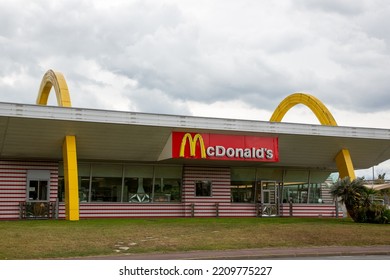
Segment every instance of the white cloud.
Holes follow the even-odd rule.
[[[390,3],[381,0],[315,1],[300,0],[262,1],[253,0],[233,1],[158,0],[132,1],[77,0],[59,1],[0,1],[0,101],[34,103],[42,76],[49,69],[61,71],[66,77],[74,106],[135,111],[268,120],[274,109],[283,98],[295,92],[308,92],[322,100],[331,110],[340,125],[390,128],[387,120],[390,113],[390,78],[390,34],[387,29],[390,24]],[[285,121],[319,123],[309,110],[301,106],[286,114]]]
[[[191,114],[191,115],[209,117],[219,118],[240,119],[253,120],[264,121],[268,121],[271,116],[270,112],[266,110],[263,110],[252,107],[246,103],[245,103],[240,100],[233,100],[224,102],[219,101],[208,104],[199,102],[195,102],[191,101],[187,102],[187,105]]]
[[[379,1],[349,1],[341,3],[334,1],[323,3],[308,1],[207,1],[113,1],[84,1],[49,1],[31,2],[17,1],[10,3],[1,2],[3,28],[0,43],[5,51],[0,60],[7,70],[3,70],[2,81],[9,81],[8,77],[24,66],[32,78],[39,79],[47,68],[57,68],[81,87],[83,81],[91,79],[85,74],[75,73],[80,61],[93,61],[98,67],[88,75],[96,76],[100,69],[136,82],[143,92],[161,92],[166,99],[204,103],[226,102],[238,99],[260,110],[267,110],[293,91],[306,91],[312,93],[331,106],[339,109],[357,112],[387,109],[389,84],[386,74],[389,70],[389,35],[381,31],[388,21],[389,5],[380,6],[380,19],[376,19],[375,13],[379,8]],[[134,109],[143,108],[141,94],[136,96],[139,107],[127,106]],[[123,88],[123,95],[130,96],[128,88]],[[58,60],[62,63],[41,63]],[[81,101],[80,106],[90,103]],[[370,90],[370,98],[365,97]],[[123,104],[123,99],[117,102]]]

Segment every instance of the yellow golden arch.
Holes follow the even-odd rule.
[[[48,70],[43,77],[38,94],[36,103],[40,105],[47,105],[48,97],[52,87],[54,87],[57,99],[58,106],[67,107],[71,107],[71,103],[70,98],[68,87],[64,77],[62,73],[53,71],[54,70]]]
[[[308,94],[302,93],[295,93],[285,98],[278,106],[269,120],[272,122],[280,122],[288,111],[289,110],[296,105],[301,104],[306,105],[316,116],[322,125],[337,126],[337,124],[333,116],[324,104],[320,100],[313,96]],[[336,164],[338,169],[340,178],[348,177],[352,180],[356,178],[352,161],[349,150],[347,149],[341,149],[335,157]]]
[[[63,146],[64,171],[65,187],[65,211],[67,220],[79,220],[78,175],[77,162],[76,139],[75,135],[66,135],[64,139]],[[303,104],[310,108],[322,125],[338,126],[330,112],[322,102],[313,96],[305,93],[295,93],[284,99],[275,110],[270,120],[272,122],[280,122],[288,111],[294,106],[298,104]],[[71,102],[68,88],[64,77],[62,73],[49,70],[45,74],[42,80],[36,101],[38,105],[47,105],[48,97],[53,86],[55,90],[58,105],[64,107],[71,107]],[[341,178],[348,177],[352,179],[356,178],[350,154],[348,149],[343,149],[336,155],[335,159]],[[197,139],[193,139],[194,143]]]
[[[199,142],[201,154],[201,158],[206,158],[206,155],[204,142],[203,138],[200,134],[196,134],[193,138],[190,133],[187,133],[183,136],[180,148],[180,152],[179,156],[184,158],[185,148],[187,141],[188,140],[190,147],[190,155],[191,157],[195,157],[196,151],[196,144],[198,140]]]
[[[72,221],[79,220],[79,209],[78,176],[77,160],[76,139],[74,135],[66,135],[64,139],[62,150],[63,150],[64,171],[65,191],[65,210],[66,220],[70,220]],[[71,104],[69,92],[65,79],[62,73],[50,70],[45,73],[42,79],[36,103],[39,105],[47,105],[48,97],[53,86],[55,90],[58,105],[64,107],[71,107]]]

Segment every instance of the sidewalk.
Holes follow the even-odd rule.
[[[252,249],[229,250],[213,251],[197,251],[181,252],[161,253],[139,254],[126,254],[106,256],[87,257],[82,259],[97,260],[214,260],[221,260],[264,259],[291,258],[304,257],[339,256],[390,255],[390,245],[382,245],[380,246],[369,246],[365,247],[349,246],[310,247],[298,248],[274,248]]]

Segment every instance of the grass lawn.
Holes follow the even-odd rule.
[[[366,224],[355,223],[349,219],[303,218],[184,218],[180,219],[106,219],[82,220],[75,222],[60,220],[0,221],[0,259],[47,259],[94,255],[104,255],[130,253],[186,251],[191,250],[215,250],[249,248],[281,247],[320,246],[334,246],[338,245],[347,246],[390,245],[390,225]]]

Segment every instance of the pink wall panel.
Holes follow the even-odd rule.
[[[33,169],[36,170],[50,170],[50,201],[55,202],[57,197],[58,183],[58,164],[50,162],[20,161],[4,161],[0,161],[0,219],[19,219],[19,203],[25,201],[26,201],[27,183],[27,170]]]

